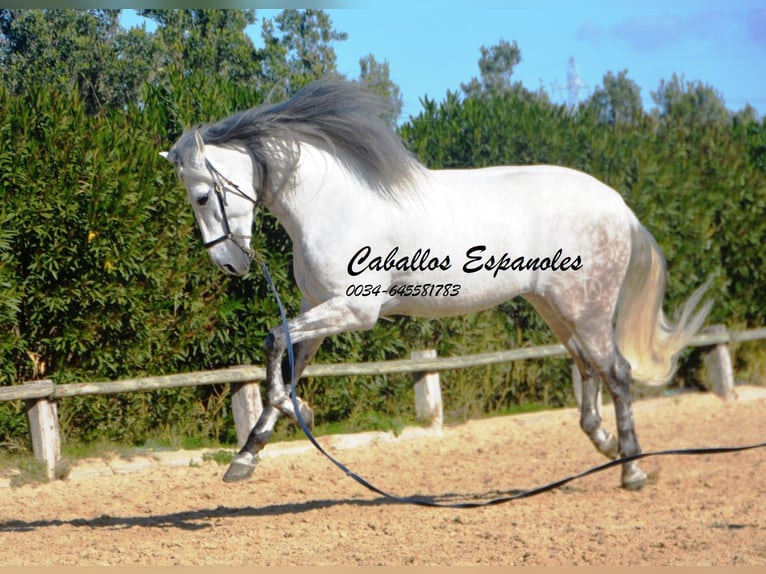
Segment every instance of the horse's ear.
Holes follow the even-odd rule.
[[[203,154],[204,152],[204,143],[201,134],[199,130],[195,130],[194,133],[197,150],[196,150],[199,154]]]
[[[165,151],[159,152],[159,155],[170,163],[174,165],[178,164],[178,158],[177,153],[175,149],[171,149],[169,152]]]

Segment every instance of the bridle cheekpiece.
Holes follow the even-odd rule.
[[[250,236],[236,235],[232,233],[229,223],[226,211],[227,204],[226,193],[231,192],[247,200],[252,203],[254,208],[259,205],[258,200],[249,196],[241,190],[237,184],[233,182],[216,169],[209,160],[205,157],[205,165],[211,176],[213,183],[213,189],[218,201],[222,216],[223,235],[203,243],[203,247],[207,250],[217,245],[226,241],[230,241],[252,260],[258,260],[259,258],[256,252],[246,245],[244,245],[237,240],[244,239],[249,241]]]

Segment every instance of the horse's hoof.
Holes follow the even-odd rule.
[[[647,475],[639,468],[634,464],[628,464],[623,468],[622,479],[622,487],[629,491],[637,491],[642,489],[647,482]]]
[[[314,417],[313,410],[304,402],[300,400],[299,407],[300,411],[300,415],[303,420],[308,428],[313,430],[314,422]]]
[[[246,453],[235,456],[223,477],[223,482],[236,482],[248,479],[252,476],[256,465],[256,460],[254,456],[249,453]]]

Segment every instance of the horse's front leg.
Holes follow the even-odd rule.
[[[289,378],[289,365],[280,363],[286,350],[287,338],[281,325],[271,331],[264,344],[267,373],[266,387],[267,405],[240,452],[233,459],[224,477],[227,482],[246,479],[252,475],[255,465],[257,452],[264,448],[281,413],[297,421],[294,409],[285,384],[285,379]],[[315,354],[321,342],[326,336],[346,331],[371,328],[377,322],[379,307],[357,307],[348,299],[338,297],[304,311],[298,317],[287,322],[294,351],[295,367],[295,379],[299,378],[305,367]],[[308,406],[296,397],[303,418],[308,424],[313,424],[313,414]]]
[[[257,453],[264,448],[271,436],[281,413],[285,411],[286,406],[290,407],[289,412],[294,416],[291,402],[288,397],[284,381],[289,381],[289,365],[286,357],[280,373],[280,358],[285,349],[276,348],[275,339],[270,333],[264,345],[267,370],[267,403],[242,448],[232,460],[223,480],[228,483],[248,479],[254,471]],[[319,337],[293,344],[295,378],[299,377],[320,346],[323,338]],[[301,416],[310,426],[313,422],[313,415],[307,405],[297,398],[301,408]]]
[[[380,306],[366,304],[364,299],[359,300],[342,297],[336,297],[312,308],[304,308],[298,317],[288,322],[291,341],[294,343],[295,375],[297,379],[316,352],[320,343],[326,336],[352,330],[369,329],[377,322]],[[290,382],[290,365],[286,359],[280,370],[278,366],[286,348],[287,339],[283,325],[273,328],[264,344],[267,364],[267,384],[268,402],[291,419],[297,421],[293,403],[285,384]],[[300,398],[295,397],[302,417],[309,425],[313,424],[313,412]]]
[[[233,458],[223,478],[224,482],[234,482],[244,480],[252,476],[256,463],[256,454],[263,449],[272,433],[280,414],[278,410],[270,405],[266,405],[254,427],[251,431],[245,444],[242,448]]]
[[[324,337],[316,337],[293,345],[294,366],[290,364],[289,358],[285,355],[286,345],[274,328],[267,338],[264,345],[267,369],[267,403],[296,422],[297,417],[294,411],[294,405],[289,393],[289,386],[293,377],[298,380],[306,366],[315,355]],[[313,427],[313,412],[303,400],[296,396],[295,399],[300,409],[300,415],[309,427]]]

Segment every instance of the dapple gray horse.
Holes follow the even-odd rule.
[[[387,103],[354,85],[338,80],[323,80],[307,86],[285,102],[257,107],[184,134],[164,157],[173,164],[187,191],[205,246],[212,260],[226,273],[238,277],[247,273],[253,256],[249,248],[255,205],[262,205],[276,217],[292,239],[295,277],[303,298],[300,314],[288,322],[298,377],[325,337],[349,330],[371,329],[379,317],[400,314],[434,318],[478,311],[521,295],[535,307],[571,354],[582,377],[581,427],[598,450],[610,458],[641,453],[633,422],[630,391],[631,378],[654,386],[666,383],[675,371],[677,356],[704,322],[711,303],[700,305],[705,286],[695,291],[671,323],[662,311],[667,269],[659,247],[616,191],[592,177],[575,170],[551,166],[498,167],[460,170],[429,170],[415,160],[382,117]],[[267,405],[244,446],[234,458],[224,478],[229,481],[248,478],[281,413],[296,418],[283,378],[281,361],[287,345],[283,326],[276,326],[265,340]],[[617,425],[617,438],[602,427],[595,401],[602,381],[613,398]],[[635,461],[622,465],[622,486],[638,490],[647,480]],[[299,400],[300,413],[311,419],[311,410]]]

